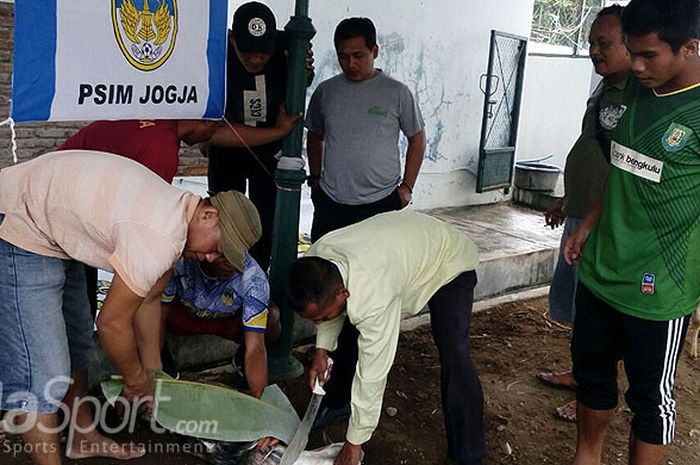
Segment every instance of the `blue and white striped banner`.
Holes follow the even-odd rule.
[[[15,2],[15,35],[12,102],[12,116],[15,121],[122,119],[218,119],[224,114],[225,98],[227,23],[227,0],[27,0]]]

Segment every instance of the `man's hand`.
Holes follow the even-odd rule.
[[[314,388],[317,377],[319,382],[322,385],[326,383],[330,377],[330,373],[332,364],[326,350],[317,348],[315,351],[311,365],[309,369],[307,382],[311,390]]]
[[[286,113],[285,104],[280,104],[278,115],[276,120],[275,127],[281,131],[285,136],[291,132],[296,124],[302,116],[301,112],[293,115],[289,115]]]
[[[364,453],[362,449],[361,445],[357,445],[350,443],[346,441],[343,446],[340,452],[334,461],[334,465],[359,465],[364,457]]]
[[[320,180],[322,169],[322,164],[324,146],[323,137],[315,134],[310,129],[307,133],[307,141],[306,145],[309,171],[310,175],[308,181],[307,181],[310,188],[314,189],[317,187]]]
[[[305,65],[307,77],[307,86],[310,85],[313,80],[315,74],[314,61],[314,56],[311,43],[309,43],[309,48],[306,55],[305,60]]]
[[[260,399],[266,386],[268,381],[267,354],[265,344],[265,337],[264,333],[249,331],[244,331],[244,340],[245,355],[244,359],[245,376],[251,395]]]
[[[412,193],[410,189],[407,185],[402,183],[398,186],[397,191],[401,201],[402,208],[404,208],[411,203],[412,199]]]
[[[256,447],[261,451],[265,451],[272,447],[273,447],[279,442],[276,438],[272,437],[265,437],[258,440],[257,443]]]
[[[580,260],[582,250],[592,228],[584,222],[568,237],[564,247],[564,258],[569,265],[576,265]]]
[[[563,208],[563,198],[558,198],[560,199],[555,200],[551,207],[544,213],[545,219],[545,225],[550,227],[554,229],[563,224],[565,220],[565,214]]]
[[[316,174],[310,174],[307,178],[307,184],[312,190],[319,186],[320,179],[320,175]]]
[[[132,378],[125,378],[122,396],[129,402],[137,402],[140,409],[144,409],[149,412],[151,412],[153,407],[153,398],[154,394],[153,387],[154,380],[152,375],[143,370]]]

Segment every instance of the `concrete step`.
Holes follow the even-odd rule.
[[[561,232],[545,227],[542,214],[533,210],[507,203],[492,205],[431,210],[427,213],[451,224],[476,243],[480,252],[480,263],[477,268],[478,284],[474,294],[477,300],[523,288],[532,287],[550,282],[557,256]]]

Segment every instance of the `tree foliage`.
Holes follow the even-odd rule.
[[[596,15],[604,6],[605,0],[535,0],[534,6],[531,39],[536,42],[572,47],[576,50],[588,48],[587,37],[590,26]]]

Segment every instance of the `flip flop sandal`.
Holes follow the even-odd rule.
[[[556,408],[554,414],[555,418],[563,421],[577,423],[577,402],[574,400]]]
[[[562,390],[576,391],[576,385],[571,385],[565,384],[555,381],[559,374],[550,372],[540,372],[536,374],[537,381],[538,380],[545,385],[552,388]]]

